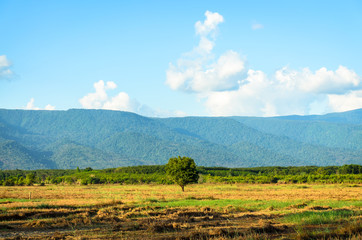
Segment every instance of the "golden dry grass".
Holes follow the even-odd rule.
[[[0,187],[0,199],[29,199],[29,193],[31,193],[32,201],[5,203],[2,207],[33,206],[44,203],[55,205],[72,205],[76,206],[97,204],[116,200],[120,200],[126,203],[137,202],[148,199],[165,200],[192,198],[201,199],[260,200],[267,201],[272,200],[276,201],[295,200],[333,200],[338,201],[345,200],[361,200],[362,192],[362,185],[358,185],[351,187],[348,185],[337,184],[333,185],[277,185],[267,184],[259,185],[237,184],[233,185],[213,184],[200,184],[186,186],[186,191],[182,192],[178,186],[172,185],[97,185],[83,186],[73,185],[69,186],[65,185],[61,186],[54,185],[39,187],[41,186],[24,186]]]
[[[198,239],[294,239],[322,238],[349,239],[361,237],[362,185],[349,185],[345,184],[323,185],[292,184],[288,185],[266,184],[261,185],[253,184],[198,184],[186,186],[184,193],[177,185],[103,185],[73,186],[59,185],[15,187],[0,187],[0,238],[9,239]],[[283,218],[308,212],[327,212],[335,212],[344,211],[350,214],[343,218],[334,220],[330,223],[298,225],[294,222],[286,222]]]

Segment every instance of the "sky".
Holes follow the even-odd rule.
[[[75,108],[122,110],[153,117],[201,116],[266,116],[324,114],[362,108],[362,1],[305,0],[295,1],[270,0],[184,1],[155,0],[151,1],[71,0],[0,0],[0,109],[63,110]]]

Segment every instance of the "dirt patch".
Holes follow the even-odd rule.
[[[258,233],[279,233],[284,232],[289,229],[288,228],[286,225],[282,225],[276,226],[271,222],[269,221],[263,222],[265,221],[259,221],[259,226],[257,227],[252,227],[251,226],[250,231]]]
[[[38,213],[36,212],[19,212],[17,213],[11,213],[1,214],[0,217],[0,221],[13,221],[27,219],[32,216]]]
[[[10,226],[5,224],[0,224],[0,231],[3,230],[7,230],[12,229],[14,228]]]
[[[308,210],[312,210],[323,211],[333,209],[331,207],[327,206],[312,206],[307,208]]]
[[[178,223],[169,224],[171,223],[161,222],[155,222],[151,224],[150,224],[146,231],[148,231],[152,233],[157,233],[168,232],[178,230],[180,229],[180,225],[176,224]]]

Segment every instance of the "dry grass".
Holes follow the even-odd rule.
[[[1,187],[0,195],[0,199],[22,199],[22,202],[11,201],[0,203],[2,207],[35,206],[40,203],[38,202],[57,205],[90,205],[117,200],[120,200],[126,203],[137,202],[148,199],[163,200],[192,198],[199,199],[226,199],[233,200],[237,199],[250,200],[273,200],[277,201],[292,200],[335,200],[339,201],[344,200],[361,200],[362,190],[362,186],[351,188],[346,185],[310,185],[306,188],[299,187],[308,185],[273,185],[269,184],[259,185],[238,184],[232,185],[210,184],[189,185],[183,193],[178,186],[170,185],[115,185],[67,186],[58,186],[54,185],[41,187],[34,186],[12,187]],[[31,192],[32,201],[27,201]]]
[[[351,187],[344,185],[243,185],[202,184],[187,186],[184,194],[178,186],[152,185],[112,185],[64,186],[0,187],[0,238],[7,239],[283,239],[354,239],[362,237],[362,217],[361,213],[362,203],[362,185]],[[349,215],[334,214],[341,217],[330,222],[301,224],[285,220],[294,216],[309,217],[308,212],[324,212],[337,213],[345,210]],[[28,200],[30,191],[32,199]]]

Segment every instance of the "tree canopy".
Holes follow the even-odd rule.
[[[188,184],[193,183],[197,183],[199,177],[198,172],[196,168],[196,165],[193,159],[188,157],[182,157],[182,159],[179,155],[178,157],[170,158],[168,163],[166,166],[167,175],[177,184],[182,188],[182,191],[184,191],[184,187]]]

